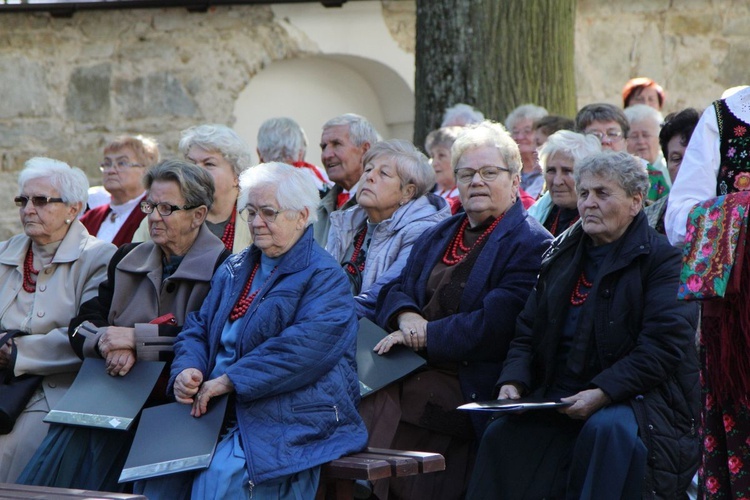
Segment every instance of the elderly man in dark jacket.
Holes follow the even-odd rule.
[[[636,159],[624,153],[602,153],[589,157],[575,167],[581,221],[557,239],[545,257],[537,285],[518,320],[517,330],[498,383],[500,398],[517,399],[520,395],[561,400],[571,405],[558,412],[542,411],[502,417],[488,426],[479,453],[468,498],[633,498],[644,497],[677,498],[683,494],[698,465],[699,454],[696,428],[699,411],[698,364],[693,342],[697,321],[696,305],[676,300],[681,263],[680,252],[649,227],[640,207],[649,183],[646,171]]]

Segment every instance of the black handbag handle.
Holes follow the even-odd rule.
[[[17,348],[13,344],[11,351],[11,358],[9,367],[1,371],[0,383],[8,383],[14,378],[13,371],[10,367],[14,366],[17,355]],[[2,331],[0,339],[0,347],[4,346],[6,342],[17,336],[21,336],[28,335],[28,333],[21,330],[14,329],[16,330],[8,330]]]

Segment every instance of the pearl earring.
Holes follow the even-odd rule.
[[[71,221],[70,219],[66,219],[65,222],[65,223],[69,225],[70,223],[71,225]]]

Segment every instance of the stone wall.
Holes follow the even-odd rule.
[[[15,173],[30,156],[48,155],[85,169],[94,183],[98,183],[100,152],[104,143],[118,133],[144,133],[157,137],[165,154],[173,154],[181,130],[196,123],[219,122],[232,125],[235,99],[251,78],[270,62],[318,52],[317,46],[283,20],[275,19],[269,6],[225,6],[194,13],[181,8],[78,12],[69,18],[55,18],[46,13],[0,13],[0,190],[15,192]],[[750,55],[747,28],[750,24],[750,4],[739,0],[578,0],[576,35],[576,71],[579,105],[600,100],[619,104],[620,88],[629,77],[648,75],[663,84],[668,91],[667,111],[689,106],[703,108],[727,87],[745,83]],[[414,52],[414,0],[382,0],[385,23],[403,51]],[[15,210],[8,195],[0,197],[0,240],[20,231]]]

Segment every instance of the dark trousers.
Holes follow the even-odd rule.
[[[629,405],[621,404],[602,408],[583,423],[553,411],[539,411],[501,417],[489,425],[482,439],[467,496],[468,499],[593,499],[640,498],[646,463],[646,449],[639,436],[635,417]]]

